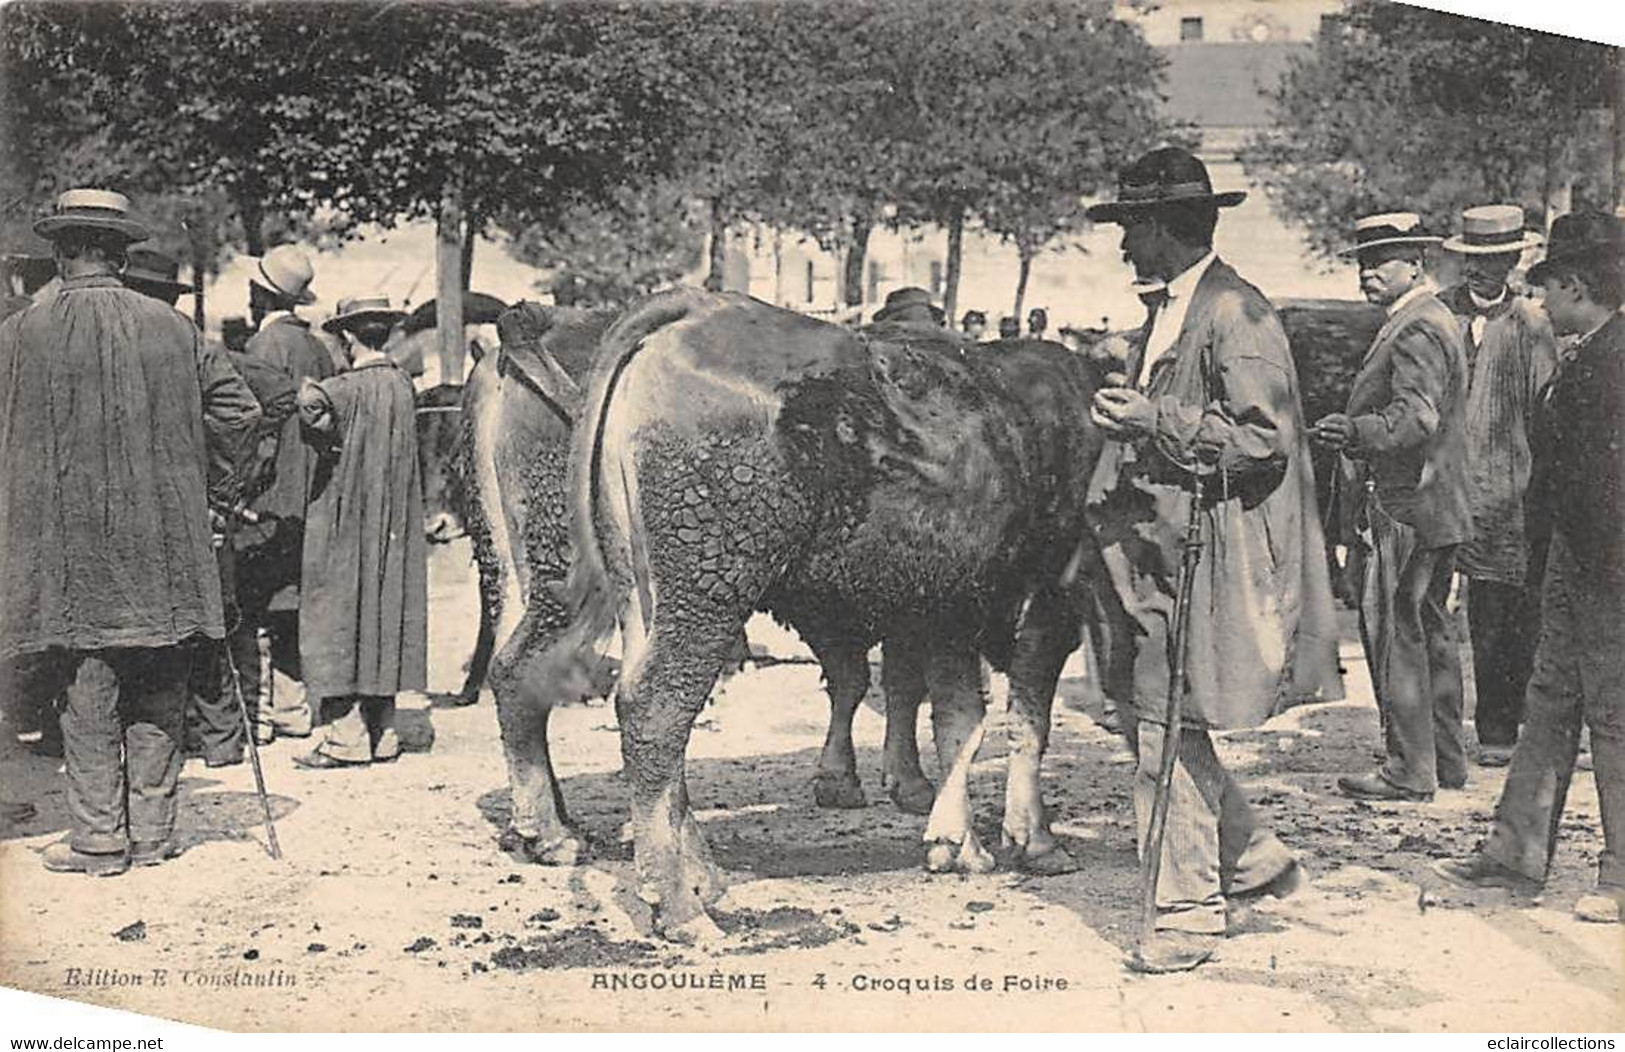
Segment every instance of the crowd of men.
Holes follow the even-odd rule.
[[[61,732],[69,834],[41,854],[47,870],[107,876],[174,858],[177,786],[189,730],[211,768],[242,762],[246,733],[261,745],[280,735],[321,738],[296,764],[315,771],[392,761],[401,753],[392,715],[395,693],[424,688],[426,653],[425,546],[412,382],[382,349],[404,314],[373,298],[345,300],[324,327],[339,340],[339,363],[296,311],[314,301],[312,264],[297,247],[280,246],[256,261],[248,298],[259,328],[236,350],[212,344],[173,305],[183,290],[173,260],[138,246],[151,235],[117,192],[84,189],[65,192],[33,229],[53,246],[54,278],[0,325],[0,537],[0,654],[7,711],[0,747],[14,755],[20,720]],[[282,658],[304,680],[302,693],[279,700],[272,690],[272,657]],[[26,825],[36,808],[1,791],[7,825]],[[61,699],[60,719],[24,710]],[[15,755],[5,756],[0,775],[15,773]]]
[[[1477,689],[1477,764],[1510,767],[1488,841],[1471,857],[1440,864],[1440,875],[1461,885],[1535,890],[1547,874],[1583,725],[1589,726],[1605,837],[1595,890],[1576,905],[1581,918],[1618,923],[1625,894],[1625,412],[1625,222],[1601,212],[1560,216],[1542,237],[1513,204],[1469,207],[1448,239],[1403,210],[1352,221],[1361,290],[1386,316],[1359,365],[1345,411],[1306,421],[1291,349],[1270,299],[1213,252],[1217,220],[1246,194],[1214,191],[1204,164],[1185,150],[1165,147],[1124,170],[1116,199],[1090,208],[1091,220],[1122,226],[1122,251],[1148,315],[1093,401],[1092,417],[1110,438],[1087,497],[1115,617],[1106,687],[1140,756],[1133,791],[1142,852],[1147,850],[1172,692],[1184,703],[1158,880],[1156,933],[1132,963],[1151,973],[1191,969],[1210,957],[1224,932],[1227,901],[1296,890],[1303,875],[1294,855],[1259,820],[1215,751],[1211,731],[1256,726],[1293,703],[1342,697],[1326,545],[1347,546],[1359,580],[1359,625],[1384,733],[1375,768],[1341,777],[1338,790],[1360,800],[1423,804],[1469,780],[1462,673],[1451,590],[1464,586]],[[313,300],[311,263],[291,246],[264,255],[248,292],[259,326],[240,351],[214,348],[175,310],[174,264],[130,248],[148,234],[116,193],[71,191],[35,229],[54,243],[60,286],[0,324],[0,536],[0,660],[28,674],[13,696],[67,696],[62,720],[72,830],[43,856],[48,869],[107,874],[171,857],[184,708],[190,694],[206,763],[237,763],[245,721],[258,742],[321,731],[321,743],[295,762],[322,771],[395,759],[394,693],[424,686],[424,560],[411,384],[384,351],[400,314],[382,300],[347,301],[325,327],[345,340],[341,369],[296,311]],[[872,320],[946,324],[924,289],[897,290]],[[304,694],[280,700],[272,690],[265,643],[297,656]],[[1316,507],[1311,445],[1340,453],[1333,515]],[[1434,248],[1458,258],[1461,284],[1440,290],[1427,272]],[[1179,567],[1193,521],[1201,561],[1188,595],[1179,595]],[[976,310],[961,319],[966,336],[980,340],[988,319]],[[1543,246],[1544,257],[1515,282],[1519,261]],[[1030,313],[1028,336],[1043,337],[1047,314]],[[1191,609],[1188,632],[1175,631],[1181,602]]]

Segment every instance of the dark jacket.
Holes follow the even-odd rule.
[[[1589,579],[1625,589],[1625,317],[1616,314],[1604,327],[1575,349],[1572,357],[1561,366],[1540,412],[1537,474],[1547,494],[1554,526]]]
[[[1344,479],[1358,523],[1370,512],[1367,490],[1386,515],[1413,528],[1423,548],[1458,544],[1472,537],[1472,519],[1467,477],[1466,415],[1467,365],[1459,324],[1447,306],[1433,292],[1423,292],[1391,315],[1377,334],[1353,382],[1346,412],[1354,421],[1355,438],[1344,451],[1353,469]]]
[[[261,412],[246,384],[182,314],[105,276],[65,279],[57,291],[0,324],[0,574],[0,659],[53,647],[75,650],[172,645],[198,634],[221,639],[224,627],[216,558],[211,546],[209,504],[232,500],[241,457]],[[217,482],[210,493],[211,465]]]
[[[335,371],[331,356],[318,338],[311,333],[308,323],[293,316],[282,316],[266,325],[247,342],[243,353],[275,368],[294,386],[306,378],[318,380],[334,375]],[[291,414],[283,426],[278,447],[274,481],[253,505],[254,510],[284,519],[304,520],[316,454],[301,440],[298,418]]]
[[[1473,521],[1473,536],[1457,553],[1457,569],[1470,578],[1522,586],[1530,557],[1525,500],[1532,476],[1530,430],[1536,406],[1555,369],[1557,356],[1554,333],[1543,312],[1529,299],[1509,293],[1500,302],[1482,313],[1485,320],[1480,339],[1473,338],[1472,322],[1480,313],[1466,285],[1457,285],[1440,296],[1458,318],[1466,351],[1470,377],[1466,406],[1467,474]]]
[[[1253,727],[1292,703],[1342,697],[1336,661],[1337,633],[1296,373],[1281,323],[1267,299],[1223,261],[1215,261],[1197,283],[1178,339],[1153,367],[1147,392],[1157,411],[1155,430],[1144,442],[1108,442],[1090,486],[1090,520],[1113,586],[1135,629],[1132,696],[1144,718],[1160,719],[1169,674],[1166,633],[1192,494],[1192,464],[1215,465],[1205,482],[1204,545],[1193,592],[1187,670],[1190,689],[1186,709],[1194,725]],[[1122,698],[1126,688],[1113,684],[1111,696]]]

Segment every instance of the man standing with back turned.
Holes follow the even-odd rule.
[[[1214,254],[1211,241],[1220,209],[1240,203],[1244,192],[1213,193],[1205,165],[1183,149],[1165,148],[1149,152],[1122,173],[1118,201],[1091,207],[1089,218],[1123,225],[1122,249],[1140,280],[1166,283],[1165,293],[1154,298],[1145,338],[1129,356],[1127,386],[1102,388],[1095,398],[1094,417],[1110,436],[1090,488],[1091,521],[1114,589],[1129,620],[1131,660],[1111,664],[1132,672],[1132,685],[1109,684],[1111,696],[1133,699],[1138,766],[1133,787],[1141,853],[1146,848],[1167,719],[1176,584],[1192,501],[1200,499],[1201,555],[1192,592],[1183,712],[1156,894],[1156,934],[1128,964],[1139,971],[1168,972],[1192,969],[1212,956],[1226,928],[1226,898],[1289,894],[1301,880],[1297,861],[1273,834],[1259,825],[1245,797],[1214,751],[1210,728],[1253,727],[1298,701],[1341,697],[1331,597],[1296,375],[1284,331],[1268,300]]]
[[[104,190],[73,190],[60,195],[54,213],[35,224],[36,232],[54,243],[61,289],[0,325],[0,573],[0,662],[24,653],[42,654],[51,694],[68,685],[64,731],[70,834],[44,851],[43,864],[52,871],[113,875],[171,857],[190,648],[199,640],[224,638],[222,604],[211,534],[206,474],[211,450],[235,465],[260,414],[248,387],[221,357],[209,351],[191,322],[172,308],[125,287],[119,279],[129,244],[146,239],[148,230],[129,216],[127,198]],[[234,471],[226,471],[212,496],[217,504],[230,504]]]

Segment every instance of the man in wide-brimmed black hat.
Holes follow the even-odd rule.
[[[1202,161],[1180,148],[1151,151],[1121,173],[1118,200],[1089,208],[1089,218],[1123,225],[1122,254],[1149,289],[1149,318],[1130,354],[1125,377],[1097,393],[1092,414],[1110,437],[1090,487],[1090,520],[1123,615],[1105,631],[1109,668],[1131,670],[1131,681],[1105,684],[1139,753],[1133,795],[1143,850],[1150,825],[1167,722],[1177,569],[1193,501],[1200,497],[1201,561],[1192,591],[1181,731],[1156,891],[1156,934],[1128,963],[1139,971],[1164,972],[1193,968],[1212,955],[1226,928],[1226,900],[1293,891],[1301,876],[1289,849],[1258,823],[1242,791],[1215,754],[1209,730],[1253,726],[1296,701],[1341,697],[1331,596],[1296,374],[1284,331],[1268,299],[1215,255],[1211,241],[1220,210],[1241,203],[1242,191],[1214,192]]]
[[[1523,208],[1515,205],[1482,205],[1463,210],[1461,232],[1442,245],[1459,263],[1463,280],[1440,294],[1460,322],[1469,365],[1466,419],[1468,482],[1472,511],[1472,535],[1456,553],[1456,571],[1467,583],[1466,598],[1476,692],[1475,725],[1481,766],[1505,766],[1517,739],[1525,686],[1530,675],[1539,626],[1539,581],[1545,564],[1544,528],[1525,500],[1532,474],[1530,427],[1538,398],[1556,368],[1557,350],[1550,324],[1535,303],[1510,287],[1508,278],[1524,252],[1540,244],[1540,237],[1526,230]]]
[[[944,311],[933,303],[929,292],[922,288],[910,286],[897,289],[888,294],[882,307],[876,311],[872,319],[872,324],[919,324],[940,327],[944,324],[945,316]]]
[[[36,689],[48,697],[67,687],[64,733],[70,830],[67,839],[46,849],[41,860],[50,871],[112,875],[172,858],[181,729],[192,647],[224,636],[222,601],[207,508],[232,501],[236,467],[260,411],[247,386],[183,315],[125,287],[119,278],[130,245],[148,237],[123,195],[103,190],[73,190],[60,195],[53,212],[35,224],[35,232],[53,242],[61,284],[58,291],[0,324],[0,404],[8,407],[0,442],[0,596],[0,664],[22,655],[40,655]],[[210,457],[223,461],[226,470],[209,479]]]
[[[1461,788],[1468,775],[1462,723],[1462,674],[1452,619],[1446,610],[1457,547],[1471,536],[1465,425],[1467,364],[1460,326],[1424,274],[1425,250],[1440,242],[1413,212],[1388,212],[1360,218],[1355,225],[1355,244],[1344,253],[1356,255],[1362,287],[1369,301],[1386,308],[1387,317],[1355,377],[1345,413],[1327,415],[1315,424],[1315,440],[1342,453],[1345,531],[1364,553],[1364,581],[1360,608],[1362,635],[1384,731],[1384,760],[1378,770],[1339,778],[1339,791],[1361,800],[1430,801],[1438,788]]]
[[[1500,887],[1534,893],[1546,879],[1576,758],[1581,722],[1589,726],[1603,837],[1595,892],[1581,897],[1574,910],[1583,921],[1618,923],[1625,908],[1625,688],[1625,426],[1625,220],[1598,212],[1561,216],[1553,226],[1546,258],[1529,271],[1529,282],[1543,289],[1542,306],[1558,336],[1579,337],[1557,372],[1538,417],[1537,483],[1551,490],[1552,538],[1541,598],[1543,625],[1525,700],[1525,717],[1488,839],[1473,856],[1439,864],[1438,871],[1453,882],[1475,888]]]

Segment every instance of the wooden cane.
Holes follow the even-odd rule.
[[[1146,839],[1140,862],[1140,910],[1135,956],[1143,960],[1143,950],[1153,936],[1157,914],[1156,895],[1173,775],[1182,725],[1182,714],[1192,590],[1202,548],[1201,521],[1203,501],[1202,479],[1199,474],[1195,476],[1194,492],[1183,541],[1179,582],[1176,590],[1172,646],[1172,665],[1165,705],[1165,728],[1153,801]]]

